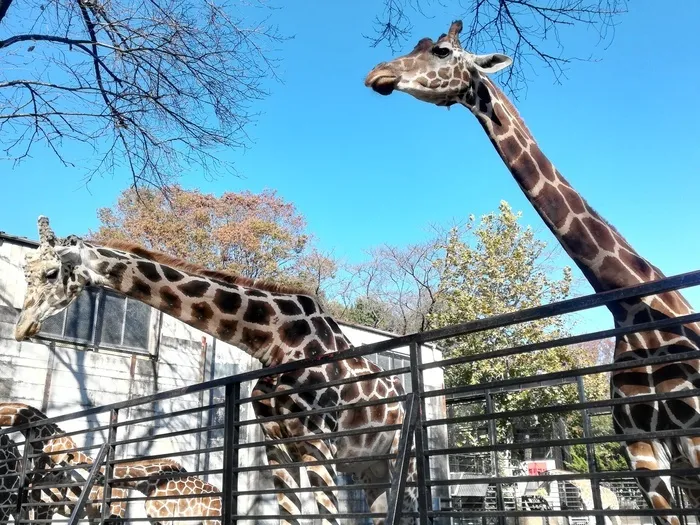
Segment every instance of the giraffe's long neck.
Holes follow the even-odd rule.
[[[289,361],[335,351],[349,346],[335,321],[325,315],[318,301],[310,295],[281,293],[239,285],[211,275],[211,271],[204,270],[198,273],[181,270],[129,252],[108,248],[85,245],[86,254],[82,255],[83,265],[88,269],[88,281],[93,284],[105,286],[147,304],[213,336],[244,350],[267,367]]]
[[[467,105],[482,125],[500,156],[533,206],[597,292],[641,283],[661,278],[662,274],[638,254],[617,231],[606,222],[572,187],[543,153],[523,120],[513,105],[502,92],[490,79],[483,77],[476,91],[476,102]]]
[[[543,153],[515,107],[490,79],[482,77],[477,87],[474,99],[465,101],[464,105],[473,112],[483,127],[500,156],[533,206],[597,292],[648,282],[662,278],[663,274],[634,250],[625,239],[596,212],[572,187]],[[664,316],[684,315],[693,311],[679,292],[671,292],[642,300],[652,308]],[[625,305],[615,304],[608,306],[617,324],[628,324],[634,321],[636,300]],[[632,346],[650,347],[655,345],[647,341]],[[653,313],[647,312],[646,318],[654,317]],[[637,322],[645,320],[645,316],[639,316]]]

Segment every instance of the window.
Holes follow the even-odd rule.
[[[40,336],[46,339],[69,342],[103,348],[109,348],[139,352],[148,352],[153,308],[131,298],[124,297],[104,288],[87,288],[66,310],[47,319],[42,325]]]
[[[373,362],[386,371],[410,366],[410,356],[385,351],[378,354],[367,355],[366,358]],[[410,372],[399,375],[402,384],[406,393],[412,392]]]

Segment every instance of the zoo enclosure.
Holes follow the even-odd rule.
[[[72,466],[59,469],[71,474],[70,481],[43,484],[60,490],[70,485],[81,487],[79,501],[70,500],[70,524],[77,521],[85,504],[91,502],[89,486],[99,482],[107,487],[101,496],[101,523],[109,518],[106,502],[120,501],[110,491],[113,467],[131,459],[200,457],[199,468],[187,474],[208,479],[222,489],[206,495],[222,496],[221,520],[225,523],[278,523],[274,494],[281,491],[309,498],[314,489],[307,487],[280,489],[262,483],[273,466],[255,464],[250,458],[265,445],[247,432],[261,421],[241,418],[241,408],[253,401],[249,387],[262,377],[354,357],[366,356],[410,345],[410,366],[384,371],[363,378],[403,374],[410,378],[407,394],[398,399],[406,404],[405,422],[381,428],[402,432],[394,482],[370,487],[389,489],[387,524],[400,518],[402,495],[407,487],[417,486],[419,510],[402,515],[416,517],[420,523],[547,523],[551,521],[575,523],[648,523],[661,512],[646,508],[632,482],[650,472],[602,471],[598,465],[602,446],[641,434],[615,435],[610,425],[592,425],[595,418],[608,418],[612,406],[633,403],[631,399],[587,399],[585,379],[629,367],[629,363],[596,363],[586,367],[431,390],[424,388],[423,376],[428,370],[540,352],[642,331],[671,328],[700,320],[700,313],[512,347],[482,349],[480,353],[423,364],[421,346],[434,341],[458,345],[467,338],[538,320],[602,306],[616,301],[700,285],[700,270],[635,287],[610,291],[353,348],[340,354],[257,370],[53,418],[46,421],[71,426],[66,435],[88,444],[75,449],[94,456],[97,466],[105,465],[104,476],[95,467],[80,474]],[[345,502],[336,518],[342,523],[360,523],[381,515],[371,514],[362,501],[361,484],[338,484],[339,499]],[[508,395],[542,389],[575,388],[575,401],[509,408],[502,402]],[[29,520],[31,510],[61,502],[28,501],[25,480],[32,480],[30,447],[25,447],[19,466],[19,496],[15,508],[18,522]],[[505,431],[514,420],[531,421],[547,417],[565,429],[519,440]],[[698,358],[696,350],[635,360],[634,366],[646,366]],[[584,448],[586,468],[576,473],[561,468],[566,451],[576,446]],[[463,407],[463,412],[442,417],[429,417],[425,401],[441,397],[453,407]],[[641,396],[633,402],[698,396],[698,389]],[[695,435],[697,430],[662,430],[643,434],[648,439]],[[406,483],[404,474],[410,455],[417,457],[418,482]],[[201,447],[177,449],[178,438],[207,435]],[[677,493],[679,504],[672,512],[691,522],[698,511],[688,507]],[[560,473],[543,473],[533,458],[534,450],[545,456],[540,464],[553,461]],[[698,476],[700,469],[687,468],[657,472],[662,475]],[[30,442],[37,423],[0,431],[0,435],[15,435],[16,430],[28,432]],[[149,430],[142,437],[123,438],[123,430],[137,425]],[[149,444],[160,440],[173,444],[169,452],[152,454]],[[436,461],[450,457],[453,473],[434,468]],[[317,463],[349,464],[371,459],[365,456]],[[200,414],[201,426],[183,425],[183,417]],[[138,507],[147,498],[131,494],[123,499]],[[430,435],[442,429],[449,438],[444,444]],[[271,500],[264,513],[250,501]],[[304,513],[304,519],[321,520],[324,514]],[[327,435],[331,437],[369,431],[362,429]],[[279,444],[292,444],[300,438],[281,438]],[[309,391],[319,387],[301,387],[284,393]],[[372,406],[386,401],[380,400],[351,405]],[[581,424],[567,429],[566,422],[574,420]],[[455,441],[455,436],[466,436],[471,442]],[[350,382],[338,379],[322,387]],[[321,413],[341,410],[346,407],[322,409]],[[97,423],[88,426],[82,422],[91,418]],[[199,518],[177,518],[184,523]],[[463,431],[471,424],[477,431]],[[147,521],[129,516],[128,521]],[[610,493],[618,503],[610,504]],[[388,453],[375,459],[388,459]]]

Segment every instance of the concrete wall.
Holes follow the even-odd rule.
[[[13,331],[18,311],[22,304],[26,287],[21,267],[26,253],[35,248],[31,242],[0,235],[0,402],[13,401],[27,403],[53,416],[135,398],[212,379],[259,368],[259,363],[239,349],[220,341],[169,316],[153,310],[149,322],[149,342],[147,351],[139,353],[74,344],[51,340],[18,343],[14,340]],[[204,425],[223,423],[223,408],[203,415],[192,414],[119,428],[117,439],[147,438],[139,442],[117,447],[117,457],[175,453],[223,445],[223,431],[201,432],[159,439],[156,435],[178,430],[199,428]],[[120,420],[129,420],[224,401],[223,389],[180,397],[127,409],[118,415]],[[189,471],[222,468],[223,452],[177,456]],[[390,338],[388,334],[348,325],[341,326],[354,346]],[[239,499],[239,508],[255,514],[278,513],[274,496],[249,499]],[[273,488],[269,475],[253,471],[239,477],[240,488]],[[67,431],[98,427],[107,423],[108,414],[67,421],[61,425]],[[263,447],[242,448],[240,455],[241,466],[267,464]],[[100,445],[106,438],[106,432],[97,430],[75,437],[80,446]],[[445,417],[444,399],[436,398],[427,405],[428,417]],[[242,442],[261,441],[262,435],[258,425],[243,426]],[[425,375],[426,388],[442,388],[442,372],[438,367]],[[446,446],[444,429],[431,429],[431,446]],[[423,347],[423,361],[428,362],[441,357],[434,347]],[[431,469],[436,469],[436,477],[446,478],[447,463],[431,463]],[[240,419],[255,418],[247,404]],[[131,510],[131,517],[141,517],[142,512],[139,504]],[[242,396],[249,396],[253,384],[243,384]],[[221,487],[221,475],[216,475],[207,480]],[[396,355],[407,355],[408,348],[396,350]]]

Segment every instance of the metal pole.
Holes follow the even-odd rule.
[[[412,390],[418,397],[418,405],[417,424],[415,434],[416,465],[418,478],[418,508],[420,525],[428,525],[427,511],[432,509],[432,502],[431,491],[428,483],[430,478],[429,461],[425,454],[426,449],[428,445],[427,430],[424,424],[426,411],[425,400],[423,396],[424,390],[423,372],[419,369],[422,362],[422,347],[417,343],[411,343],[409,347],[410,351],[411,378]]]
[[[395,468],[392,477],[389,495],[386,525],[395,525],[401,519],[406,479],[406,470],[410,456],[410,450],[411,438],[414,433],[417,418],[418,404],[416,399],[417,395],[414,393],[408,397],[404,421],[400,430],[400,439]]]
[[[100,466],[105,460],[108,444],[104,443],[101,447],[90,470],[89,475],[72,512],[67,525],[77,525],[81,513],[85,505],[95,481],[96,475],[100,470]]]
[[[27,511],[23,510],[22,503],[27,499],[28,491],[26,486],[27,484],[27,474],[29,471],[29,455],[30,451],[33,447],[32,444],[36,431],[35,427],[31,427],[26,430],[24,447],[22,458],[22,467],[19,475],[17,500],[16,505],[16,510],[19,520],[22,521]]]
[[[239,381],[226,386],[225,393],[224,436],[223,480],[222,493],[222,525],[230,525],[235,522],[238,513],[237,504],[238,495],[233,496],[233,492],[238,490],[238,472],[233,470],[238,468],[239,454],[238,445],[240,441],[240,426],[236,423],[240,423],[240,407],[238,403],[241,396],[241,385]]]
[[[110,418],[107,441],[107,455],[104,476],[101,517],[100,524],[104,525],[108,516],[111,516],[111,503],[110,499],[112,494],[110,481],[113,476],[113,461],[115,457],[115,448],[113,444],[116,439],[118,416],[118,410],[113,408],[110,412]]]
[[[600,492],[600,480],[596,478],[591,480],[592,497],[594,505],[594,509],[598,510],[602,510],[602,504]],[[586,443],[586,453],[589,472],[593,473],[597,472],[594,443]],[[587,409],[581,410],[582,418],[583,438],[587,438],[592,436],[592,430],[590,424],[590,415]],[[583,404],[586,400],[585,390],[582,376],[577,376],[577,382],[579,401]],[[605,521],[601,514],[596,517],[596,525],[604,525]]]
[[[489,445],[494,446],[498,444],[496,421],[495,419],[490,419],[488,423]],[[505,510],[502,488],[501,483],[496,483],[497,510],[501,511]],[[485,406],[487,415],[491,415],[494,411],[493,406],[493,401],[491,392],[485,392]],[[492,455],[493,468],[494,468],[496,477],[501,477],[497,451],[493,450]],[[500,525],[505,525],[505,520],[503,516],[499,516],[498,521]]]

